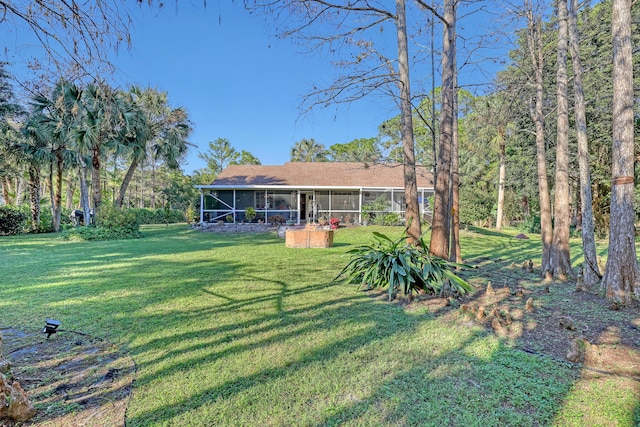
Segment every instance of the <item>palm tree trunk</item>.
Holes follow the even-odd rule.
[[[17,206],[21,206],[23,202],[24,198],[25,181],[23,177],[21,172],[19,173],[21,174],[17,176],[16,181],[17,181],[16,185],[16,189],[14,203]]]
[[[54,232],[60,231],[61,217],[61,204],[62,198],[63,176],[63,162],[62,153],[58,150],[56,153],[56,176],[54,192],[54,204],[52,208],[53,210],[53,228]]]
[[[49,163],[49,168],[48,181],[49,187],[50,207],[52,218],[55,218],[55,196],[54,173],[54,161],[52,158]]]
[[[92,150],[92,166],[91,175],[92,189],[93,199],[94,221],[99,224],[99,216],[100,206],[102,201],[101,188],[101,182],[100,178],[101,166],[100,156],[101,154],[100,145],[96,144]]]
[[[74,208],[73,205],[73,198],[75,190],[74,185],[73,178],[73,174],[68,172],[67,177],[67,183],[66,200],[65,207],[67,210],[71,210]]]
[[[7,205],[11,204],[10,197],[10,180],[5,175],[2,180],[2,193],[3,203]]]
[[[91,223],[90,205],[89,198],[89,192],[87,182],[87,174],[88,174],[86,162],[82,156],[79,156],[79,161],[80,165],[79,170],[80,194],[81,204],[83,212],[84,225],[86,226]]]
[[[39,229],[40,223],[40,176],[38,167],[30,163],[29,168],[29,196],[30,200],[31,222],[31,231],[35,231]]]
[[[116,200],[115,206],[119,208],[123,207],[123,202],[129,185],[134,175],[136,169],[138,165],[138,161],[134,158],[131,163],[123,180],[120,187],[118,196]]]

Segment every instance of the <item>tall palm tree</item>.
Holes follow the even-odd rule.
[[[32,98],[33,114],[25,128],[26,134],[29,138],[29,142],[25,150],[31,150],[34,157],[37,161],[42,161],[48,155],[49,165],[49,173],[51,185],[51,205],[54,231],[59,231],[61,219],[62,190],[65,168],[72,163],[75,155],[71,149],[72,132],[75,127],[78,108],[78,95],[75,86],[66,81],[62,80],[54,87],[50,97],[40,94]]]
[[[295,145],[291,148],[290,159],[293,162],[322,162],[327,160],[326,155],[325,146],[317,142],[312,138],[310,139],[303,139],[295,143]]]
[[[89,155],[91,159],[92,206],[94,211],[94,220],[99,221],[99,215],[102,198],[100,182],[103,156],[108,151],[124,146],[134,138],[134,128],[138,114],[128,101],[126,94],[121,91],[116,90],[103,83],[98,82],[87,85],[81,92],[80,101],[82,112],[76,131],[79,155]]]
[[[138,113],[137,119],[133,126],[133,137],[129,142],[130,151],[129,158],[129,167],[120,187],[119,194],[116,200],[116,206],[121,207],[128,187],[137,167],[150,158],[154,160],[161,160],[171,169],[179,169],[179,164],[186,154],[188,146],[187,138],[192,133],[192,127],[185,109],[181,108],[172,109],[168,104],[168,93],[149,88],[142,90],[134,85],[129,92],[129,101],[131,105]]]

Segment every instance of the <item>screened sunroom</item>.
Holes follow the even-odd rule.
[[[403,186],[402,168],[394,165],[364,165],[359,163],[287,163],[281,166],[239,165],[229,166],[212,184],[197,186],[201,195],[200,222],[271,222],[297,224],[311,222],[315,223],[335,218],[345,225],[361,223],[369,217],[391,213],[404,217],[405,211],[405,198]],[[424,168],[418,167],[418,198],[422,215],[430,215],[429,197],[433,194],[430,175]]]

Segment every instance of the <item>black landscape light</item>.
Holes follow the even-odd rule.
[[[46,322],[44,327],[43,332],[47,334],[47,338],[48,340],[51,335],[56,333],[59,326],[60,326],[60,322],[56,320],[50,319],[46,319]]]

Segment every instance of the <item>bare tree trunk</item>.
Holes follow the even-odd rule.
[[[551,251],[551,269],[553,276],[565,281],[568,275],[572,275],[569,244],[570,226],[570,203],[571,195],[569,189],[569,155],[568,144],[569,120],[567,62],[568,41],[567,0],[558,0],[558,7],[557,84],[557,135],[556,158],[555,190],[553,237]]]
[[[431,86],[431,126],[430,130],[432,138],[432,159],[433,163],[432,168],[432,180],[435,181],[437,173],[437,162],[438,158],[437,147],[436,122],[436,87],[435,78],[436,80],[435,61],[435,20],[432,19],[430,23],[431,33]],[[435,0],[432,0],[432,6],[433,4]]]
[[[454,79],[453,116],[451,162],[451,221],[450,261],[462,263],[460,240],[459,201],[459,145],[458,122],[458,91],[457,68],[457,62],[454,55]],[[454,43],[455,41],[456,28],[454,26]]]
[[[631,29],[631,0],[613,0],[612,30],[613,38],[613,132],[611,210],[609,251],[602,285],[606,292],[606,298],[623,305],[631,304],[633,294],[640,297],[639,272],[635,246],[634,213],[633,207],[634,191],[634,116],[633,71]]]
[[[502,228],[503,219],[506,179],[506,146],[505,137],[504,135],[500,142],[499,151],[499,176],[498,195],[498,199],[496,219],[496,228],[499,232]]]
[[[410,85],[408,51],[406,27],[406,8],[404,0],[396,0],[396,26],[397,30],[400,97],[401,117],[402,127],[401,127],[403,150],[404,183],[405,193],[407,238],[409,243],[415,243],[421,236],[421,229],[418,199],[415,161]]]
[[[542,32],[542,21],[540,16],[534,16],[530,3],[528,3],[527,17],[528,21],[528,41],[531,58],[534,69],[536,93],[535,106],[530,113],[535,124],[537,169],[540,210],[541,237],[542,243],[541,275],[545,275],[551,271],[550,258],[552,235],[551,207],[549,194],[546,161],[546,152],[544,130],[544,118],[543,107],[544,97],[543,74],[544,62]]]
[[[442,101],[440,127],[440,136],[435,189],[435,197],[431,239],[429,249],[431,254],[446,259],[449,253],[450,215],[451,207],[449,193],[449,182],[451,170],[451,153],[453,129],[453,123],[454,67],[455,45],[453,38],[455,22],[455,0],[445,0],[443,5],[444,15],[444,21],[442,59]]]
[[[40,224],[40,216],[41,212],[40,207],[40,173],[39,169],[36,165],[30,164],[29,167],[29,195],[30,201],[31,223],[31,231],[38,231]]]
[[[578,5],[577,0],[571,0],[571,12],[569,16],[569,36],[574,78],[575,115],[580,175],[580,199],[581,203],[578,209],[582,233],[582,243],[584,256],[583,281],[586,286],[590,287],[598,283],[601,277],[597,261],[594,233],[594,223],[591,186],[585,106],[582,77],[583,69],[581,64],[578,37],[577,21]]]

